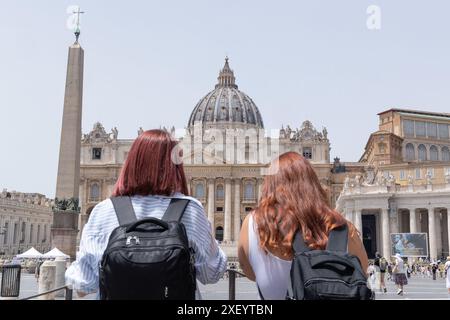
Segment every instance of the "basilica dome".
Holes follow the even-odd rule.
[[[235,77],[233,71],[229,68],[228,58],[226,58],[224,68],[219,72],[218,82],[215,87],[215,89],[211,91],[198,102],[190,116],[188,126],[191,127],[196,123],[209,124],[230,124],[238,123],[252,125],[260,128],[264,128],[262,117],[256,105],[250,97],[238,89],[238,87],[235,83]]]

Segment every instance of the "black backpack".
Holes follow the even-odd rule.
[[[148,218],[137,221],[130,197],[112,197],[111,200],[114,206],[119,223],[119,227],[115,228],[110,235],[107,247],[103,255],[99,268],[100,300],[128,300],[191,300],[195,299],[196,279],[193,253],[189,246],[185,228],[180,221],[189,200],[181,199],[172,199],[162,219]]]
[[[347,253],[348,231],[347,224],[343,226],[335,229],[330,232],[326,250],[312,250],[305,244],[300,230],[296,233],[293,244],[294,256],[290,272],[291,282],[291,286],[288,291],[288,299],[301,300],[367,300],[374,299],[374,294],[367,286],[367,279],[358,258]]]

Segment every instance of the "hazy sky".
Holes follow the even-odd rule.
[[[358,161],[369,135],[378,128],[377,113],[392,107],[450,112],[450,1],[375,0],[311,1],[215,0],[107,1],[1,0],[0,13],[0,134],[1,138],[0,171],[0,187],[26,192],[41,192],[53,198],[55,190],[68,47],[75,39],[66,26],[68,5],[77,4],[86,12],[81,18],[82,30],[80,41],[85,51],[85,68],[83,114],[83,132],[88,133],[96,121],[101,121],[107,130],[117,125],[120,138],[135,138],[140,125],[146,129],[163,125],[183,128],[198,100],[214,87],[218,73],[228,53],[240,89],[251,96],[261,111],[266,128],[279,128],[282,124],[297,128],[307,118],[320,130],[327,126],[332,149],[331,156],[338,156],[344,161]],[[368,5],[378,5],[381,10],[381,30],[369,30],[366,25]]]

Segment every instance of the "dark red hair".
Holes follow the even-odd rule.
[[[291,257],[293,253],[292,248],[293,237],[299,228],[308,246],[313,249],[325,249],[328,239],[328,235],[331,230],[346,223],[346,219],[339,213],[329,207],[327,193],[321,185],[317,176],[309,161],[296,152],[289,152],[282,155],[272,163],[269,169],[270,174],[265,177],[259,206],[254,211],[254,217],[257,224],[261,247],[267,252],[275,250],[285,257]],[[353,225],[349,224],[352,234],[356,230]]]
[[[182,164],[177,164],[176,157],[173,157],[173,152],[177,152],[177,143],[168,132],[161,130],[148,130],[139,135],[132,145],[115,186],[112,196],[135,195],[164,195],[169,196],[176,192],[188,195],[188,192],[184,170]]]

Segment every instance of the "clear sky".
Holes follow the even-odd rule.
[[[86,12],[81,18],[82,30],[80,42],[85,50],[85,68],[83,114],[83,133],[89,132],[96,121],[100,121],[108,131],[117,125],[120,138],[135,138],[139,126],[148,129],[162,125],[183,128],[198,100],[214,87],[218,73],[228,53],[240,89],[251,96],[260,109],[267,129],[278,128],[283,124],[298,127],[308,118],[320,131],[324,125],[328,130],[331,143],[331,157],[338,156],[344,161],[357,161],[371,132],[377,129],[378,122],[377,113],[392,107],[409,108],[450,113],[450,1],[376,0],[311,1],[219,0],[102,1],[2,0],[0,10],[0,138],[0,187],[26,192],[38,192],[54,198],[56,179],[68,46],[74,42],[74,36],[66,26],[68,5],[77,4]],[[369,30],[365,22],[369,16],[366,12],[369,5],[377,5],[381,10],[381,30]]]

